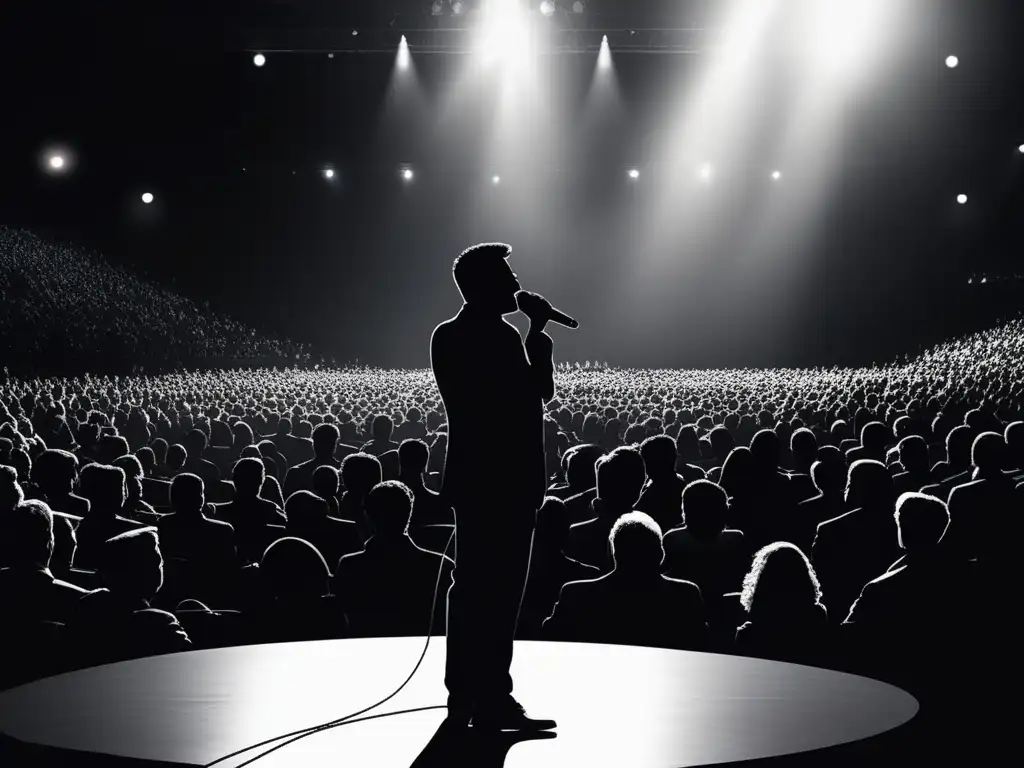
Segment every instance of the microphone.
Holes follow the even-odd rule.
[[[576,320],[556,309],[543,297],[538,294],[520,290],[515,296],[519,310],[529,317],[531,321],[538,322],[543,321],[552,322],[567,328],[574,329],[579,328],[579,324]]]

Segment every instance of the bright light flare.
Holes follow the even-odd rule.
[[[803,37],[807,42],[808,64],[823,74],[845,78],[862,75],[872,67],[886,47],[886,35],[899,26],[898,11],[889,0],[860,0],[853,2],[846,0],[817,0],[809,5]]]
[[[956,68],[959,63],[958,57],[954,55],[951,55],[946,58],[945,62],[947,67],[951,69]]]
[[[397,57],[397,65],[400,70],[406,70],[409,68],[411,61],[411,56],[406,38],[403,34],[400,41]]]
[[[324,174],[325,178],[330,179],[334,177],[335,173],[333,169],[329,168],[324,170]]]
[[[144,204],[151,204],[154,199],[153,193],[147,192],[142,194],[141,199]]]
[[[1024,154],[1024,144],[1021,144],[1018,148],[1019,152],[1022,154]]]
[[[401,176],[403,180],[408,182],[413,180],[414,176],[414,171],[410,168],[404,168],[401,172]]]
[[[602,41],[599,51],[598,62],[598,68],[601,70],[607,70],[611,68],[612,62],[611,53],[607,35],[604,35]]]
[[[495,174],[492,178],[492,182],[495,186],[496,185],[500,184],[501,178],[500,180],[500,176],[496,175]]]
[[[629,178],[635,180],[640,177],[640,171],[637,169],[629,169],[628,174]]]
[[[64,146],[52,147],[44,151],[39,160],[44,172],[51,175],[56,176],[64,175],[70,173],[74,164],[74,154]]]
[[[714,170],[710,163],[704,163],[700,168],[698,172],[699,176],[702,181],[709,181],[713,175]]]
[[[549,17],[554,14],[556,9],[555,4],[552,0],[544,0],[540,4],[540,11],[545,17]]]
[[[771,175],[773,180],[774,180],[778,181],[781,177],[781,172],[776,170]]]
[[[957,202],[962,205],[967,203],[968,198],[966,194],[959,194],[957,198]]]
[[[514,63],[519,64],[525,63],[529,58],[529,28],[525,10],[519,5],[518,0],[493,0],[483,9],[486,15],[481,30],[480,44],[485,63],[490,64],[500,61],[506,64]]]
[[[56,170],[60,170],[64,167],[65,161],[63,155],[55,154],[49,158],[49,165],[52,169]]]
[[[253,58],[253,62],[255,66],[260,67],[264,66],[266,60],[265,56],[261,53],[256,53]]]

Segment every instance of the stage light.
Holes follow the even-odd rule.
[[[958,57],[952,55],[947,57],[945,62],[947,67],[951,68],[956,68],[959,63]]]
[[[556,12],[555,3],[550,0],[544,0],[540,4],[540,11],[544,16],[548,17],[552,16]]]
[[[957,198],[957,202],[962,205],[967,203],[967,195],[963,194],[959,194]]]
[[[256,53],[253,58],[253,62],[255,66],[260,67],[264,66],[266,60],[265,56],[261,53]]]
[[[638,179],[640,175],[639,169],[630,169],[628,172],[629,177],[634,180]]]
[[[1024,144],[1021,144],[1018,148],[1019,152],[1022,154],[1024,154]]]
[[[773,171],[772,176],[773,180],[779,180],[781,177],[781,172],[779,171]]]
[[[586,3],[582,0],[576,0],[573,4],[573,12],[577,14],[583,14],[586,9]]]
[[[334,177],[335,173],[333,169],[329,168],[328,168],[324,170],[324,174],[325,178],[330,179]]]
[[[495,186],[496,185],[500,184],[500,176],[496,175],[495,174],[492,178],[492,182]]]
[[[143,203],[148,204],[153,202],[154,197],[152,193],[147,192],[142,194],[141,198]]]
[[[49,164],[52,169],[59,170],[63,168],[65,163],[64,156],[56,154],[49,158]]]
[[[406,181],[411,181],[414,177],[414,171],[410,168],[404,168],[401,172],[402,179]]]
[[[431,8],[431,16],[439,16],[443,14],[444,3],[440,0],[435,0]]]
[[[405,70],[409,68],[410,64],[410,52],[406,38],[403,34],[401,38],[397,58],[397,65],[400,70]]]
[[[453,0],[451,5],[452,15],[459,16],[463,15],[466,9],[466,4],[461,0]]]

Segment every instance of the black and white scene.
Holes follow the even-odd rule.
[[[1014,575],[1024,534],[1024,2],[1000,0],[33,0],[0,11],[0,607],[0,766],[76,768],[586,768],[1002,766],[1017,749]]]

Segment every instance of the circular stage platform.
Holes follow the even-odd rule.
[[[675,768],[761,759],[846,744],[881,734],[909,721],[919,711],[915,698],[896,688],[870,679],[807,667],[737,657],[632,647],[562,643],[517,642],[513,669],[515,694],[533,716],[556,719],[559,728],[542,738],[517,741],[514,734],[483,736],[472,729],[438,730],[445,717],[444,637],[433,639],[422,666],[403,691],[369,715],[432,706],[439,708],[365,721],[314,734],[252,763],[258,768],[316,767],[407,768],[430,765],[473,765],[477,768],[571,766],[602,768]],[[95,762],[98,756],[200,766],[254,743],[345,716],[378,702],[405,681],[423,650],[423,638],[383,638],[237,647],[148,658],[64,674],[0,693],[0,735],[39,748],[61,765],[91,764],[116,765],[121,761]],[[256,756],[265,746],[217,764],[230,768]]]

